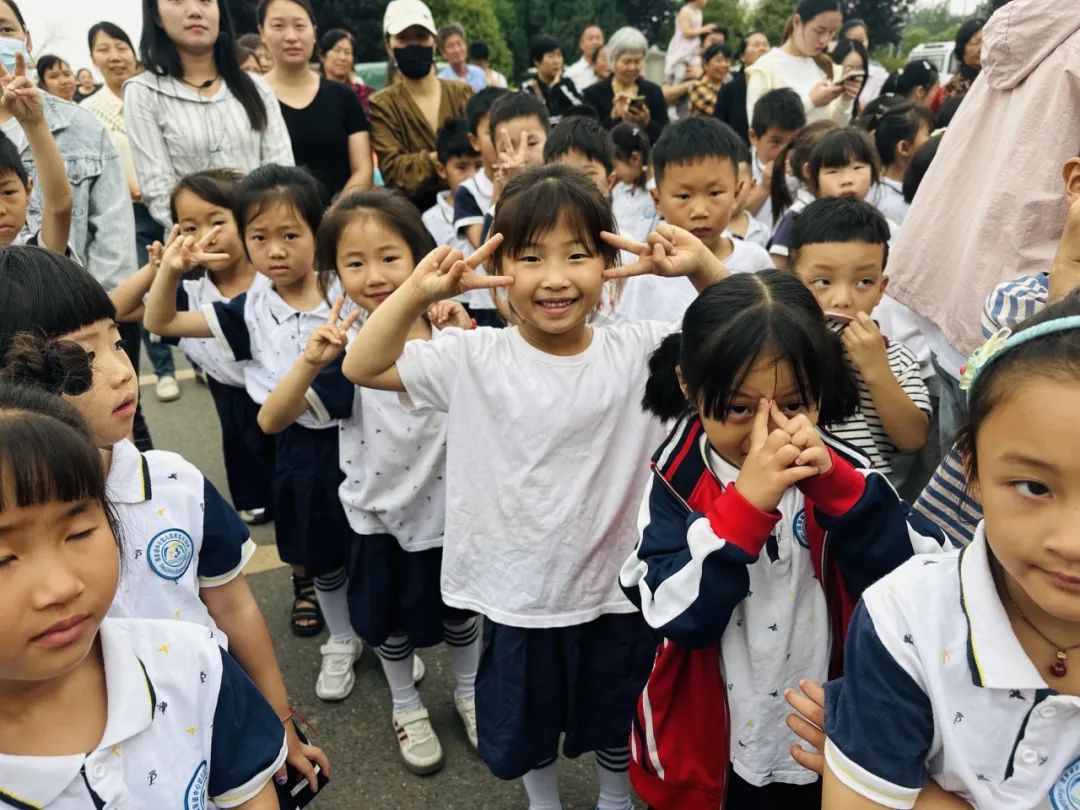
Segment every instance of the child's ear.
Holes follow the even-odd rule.
[[[749,128],[748,133],[749,142],[752,146],[756,148],[759,138],[759,137],[753,128]]]
[[[887,288],[890,280],[889,276],[883,274],[881,279],[880,292],[883,296]]]
[[[478,135],[470,132],[467,136],[470,145],[475,152],[480,153],[480,145]]]
[[[439,161],[435,161],[435,169],[438,177],[443,180],[447,180],[447,172],[446,165]]]
[[[676,364],[675,371],[680,390],[684,398],[689,402],[689,397],[680,366]]]
[[[618,181],[617,173],[613,172],[609,174],[607,184],[607,193],[610,195]]]
[[[1064,165],[1062,172],[1067,199],[1070,205],[1080,198],[1080,157],[1069,158]]]
[[[661,203],[658,187],[654,187],[650,189],[650,193],[655,207],[659,210]]]
[[[735,189],[734,196],[737,201],[746,188],[747,180],[738,180]]]
[[[912,142],[902,138],[896,145],[896,152],[897,156],[905,160],[910,159],[912,152]]]

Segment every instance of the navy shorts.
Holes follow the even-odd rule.
[[[233,505],[238,511],[265,508],[272,512],[274,456],[274,438],[263,433],[257,423],[259,408],[243,388],[222,383],[207,375],[207,382],[221,423],[224,464]]]
[[[496,777],[513,780],[557,756],[560,735],[564,733],[563,754],[572,758],[590,751],[628,746],[635,706],[652,667],[657,640],[638,612],[627,614],[608,614],[586,624],[560,628],[522,629],[484,620],[483,648],[476,681],[476,707],[480,756]]]
[[[339,431],[336,427],[316,430],[294,424],[276,436],[276,457],[274,475],[274,512],[277,547],[282,560],[288,564],[304,566],[308,576],[319,576],[331,573],[346,567],[348,547],[352,534],[338,495],[338,487],[343,479],[338,452]]]
[[[349,549],[349,569],[348,598],[351,623],[358,635],[370,646],[381,646],[392,635],[406,635],[413,647],[429,647],[442,643],[444,632],[443,623],[460,624],[475,616],[472,612],[448,607],[442,602],[440,582],[442,555],[442,547],[413,552],[405,551],[394,537],[387,534],[365,535],[353,534]]]

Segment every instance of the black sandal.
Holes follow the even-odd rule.
[[[315,636],[321,633],[325,625],[323,617],[317,601],[313,577],[300,577],[293,574],[292,579],[294,594],[294,598],[290,620],[290,627],[293,634],[300,637],[308,637]]]

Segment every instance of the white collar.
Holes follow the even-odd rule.
[[[448,224],[452,224],[454,220],[453,216],[454,212],[454,206],[453,202],[450,198],[450,191],[440,191],[436,197],[436,206]]]
[[[473,181],[478,191],[487,198],[490,199],[493,193],[493,182],[487,175],[486,169],[482,168],[473,176]]]
[[[325,320],[329,314],[330,306],[326,295],[321,298],[318,305],[311,311],[299,311],[286,302],[271,285],[264,293],[266,297],[266,305],[271,316],[278,325],[296,316],[311,316]]]
[[[142,503],[152,498],[152,489],[149,468],[146,458],[131,441],[124,439],[113,446],[110,467],[106,483],[106,496],[109,503],[128,504]]]
[[[898,181],[883,175],[880,179],[880,184],[902,194],[903,192],[903,185],[902,181]]]
[[[998,689],[1021,690],[1047,689],[1047,684],[1032,663],[1016,637],[996,589],[991,572],[984,523],[980,521],[972,543],[962,550],[959,559],[961,605],[968,624],[967,658],[973,682],[976,686]]]
[[[115,748],[147,729],[153,721],[157,699],[153,685],[123,628],[114,625],[114,621],[107,618],[101,624],[99,634],[103,654],[108,708],[105,732],[96,750]],[[0,755],[0,773],[4,774],[4,782],[0,787],[0,804],[9,804],[14,807],[45,807],[58,798],[78,775],[87,757],[84,753],[60,756],[18,756]]]

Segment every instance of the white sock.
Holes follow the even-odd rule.
[[[529,801],[529,810],[561,810],[562,806],[559,798],[558,781],[558,763],[556,758],[545,766],[531,770],[522,777]]]
[[[631,789],[628,771],[629,765],[629,747],[614,749],[602,749],[595,752],[599,790],[599,797],[596,806],[597,810],[632,810]]]
[[[452,625],[444,622],[444,635],[450,662],[450,668],[455,680],[454,700],[475,698],[475,680],[481,652],[481,643],[477,616],[462,623]]]
[[[395,713],[422,708],[422,703],[413,678],[414,649],[406,636],[392,636],[376,650],[390,689]]]
[[[338,642],[348,642],[356,636],[351,624],[347,596],[347,575],[344,568],[332,573],[314,578],[317,600],[330,634],[331,640]]]

